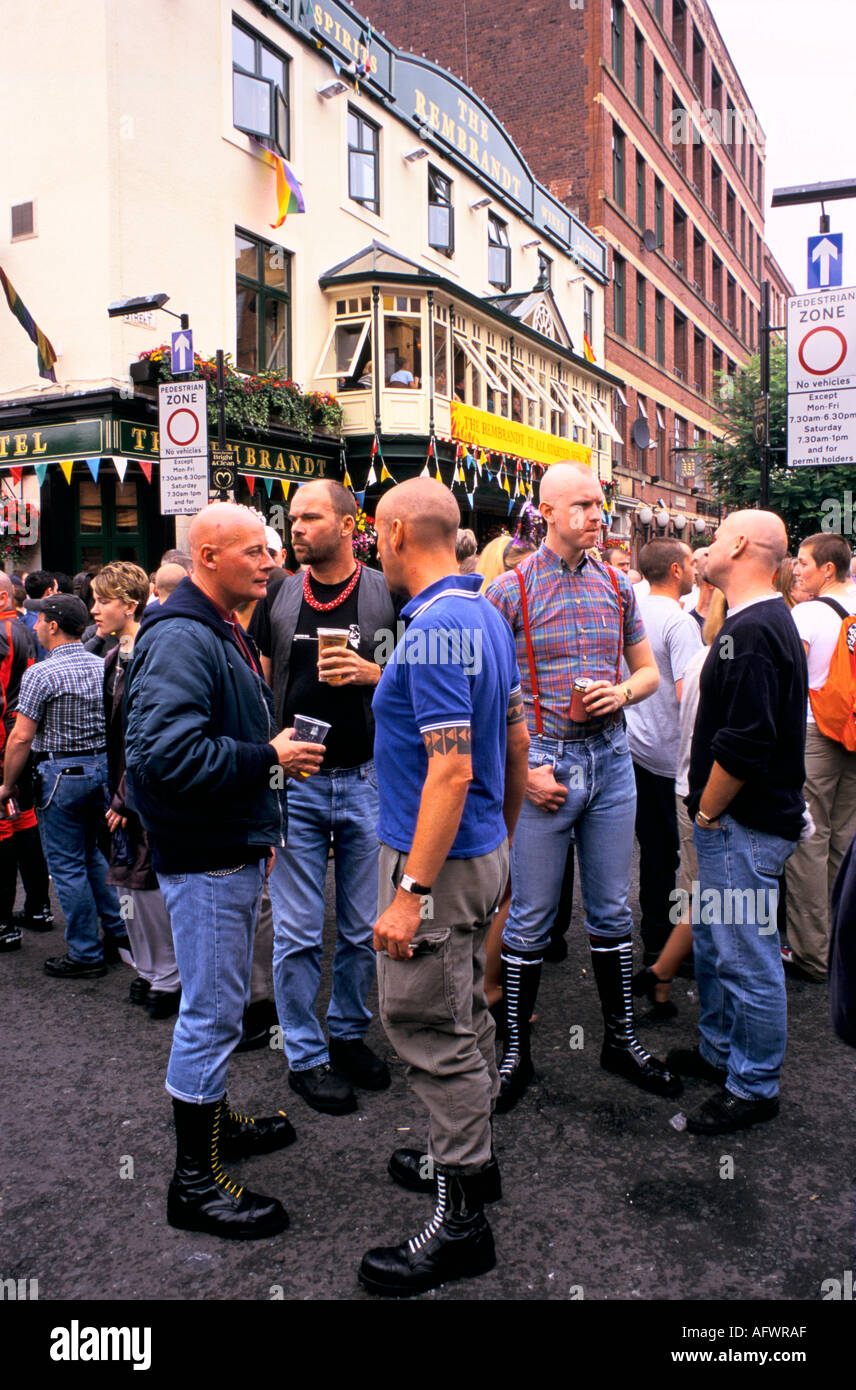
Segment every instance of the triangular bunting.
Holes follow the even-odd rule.
[[[353,483],[351,478],[346,467],[344,472],[343,485],[353,491]]]
[[[281,480],[282,491],[284,500],[288,501],[292,485],[291,481]]]
[[[255,475],[250,474],[245,476],[245,480],[251,496],[254,496],[254,491],[256,480]]]
[[[39,487],[43,485],[48,466],[46,463],[39,463],[34,465],[34,468]]]
[[[126,459],[114,458],[114,466],[119,477],[120,483],[124,483],[125,476],[128,466],[129,460]]]
[[[152,461],[142,460],[138,460],[140,467],[143,472],[147,482],[151,484],[152,468]]]
[[[393,476],[389,471],[384,461],[382,459],[382,465],[380,479],[381,483],[388,481],[395,482]]]
[[[363,510],[365,497],[365,490],[354,492],[355,499],[359,508]]]
[[[372,485],[376,485],[378,480],[374,465],[372,462],[367,478],[367,486]]]
[[[23,466],[18,465],[10,467],[10,473],[14,484],[16,485],[20,484],[23,473]]]
[[[474,510],[474,491],[472,492],[467,492],[467,497],[469,506],[471,510]]]
[[[428,466],[428,463],[426,462],[419,476],[421,477],[430,478],[432,475]]]
[[[512,513],[515,503],[513,498],[509,498],[508,507],[508,512],[509,516]]]
[[[97,484],[99,473],[101,460],[100,457],[86,458],[86,463],[94,480]]]
[[[268,498],[270,498],[272,492],[273,482],[273,478],[268,477],[264,477],[263,480],[267,494]]]
[[[74,460],[64,460],[59,462],[59,465],[67,483],[70,484]]]

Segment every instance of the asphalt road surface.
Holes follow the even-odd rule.
[[[2,1161],[2,1279],[37,1280],[39,1300],[368,1300],[355,1275],[363,1250],[417,1233],[429,1213],[429,1199],[398,1189],[386,1175],[387,1156],[398,1145],[425,1141],[425,1118],[377,1021],[367,1041],[392,1063],[393,1087],[383,1094],[360,1093],[359,1113],[343,1117],[319,1116],[289,1090],[283,1052],[269,1049],[232,1058],[229,1098],[243,1112],[265,1114],[285,1106],[298,1132],[298,1142],[283,1152],[229,1166],[244,1184],[284,1200],[291,1228],[270,1240],[242,1244],[173,1230],[165,1222],[165,1197],[174,1157],[170,1104],[163,1087],[173,1021],[155,1022],[126,1000],[132,970],[120,964],[101,980],[68,983],[45,976],[42,960],[63,950],[60,917],[55,931],[42,937],[27,932],[21,952],[0,956],[4,1069]],[[495,1121],[495,1141],[506,1195],[489,1213],[499,1256],[494,1272],[423,1296],[432,1300],[671,1300],[688,1306],[695,1300],[821,1300],[823,1283],[854,1269],[853,1115],[855,1052],[837,1041],[829,1025],[825,989],[789,982],[790,1031],[778,1119],[734,1137],[706,1139],[675,1130],[671,1118],[703,1101],[710,1088],[690,1081],[680,1102],[650,1097],[599,1069],[600,1013],[577,901],[565,963],[545,966],[533,1046],[537,1080],[514,1112]],[[678,980],[674,992],[680,1016],[664,1026],[641,1026],[641,1037],[655,1054],[696,1041],[694,981]],[[328,947],[323,991],[329,990],[330,903],[328,882]]]

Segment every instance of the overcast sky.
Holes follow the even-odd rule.
[[[818,233],[819,205],[770,210],[773,188],[856,178],[856,0],[707,0],[766,137],[766,232],[768,244],[799,293],[806,290],[806,237]],[[856,202],[827,203],[832,232],[844,232],[844,285],[856,285]]]

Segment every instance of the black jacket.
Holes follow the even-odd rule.
[[[840,866],[832,892],[832,925],[829,955],[829,1001],[833,1029],[842,1040],[856,1047],[856,837],[855,835]]]
[[[148,835],[156,870],[166,873],[203,872],[250,862],[284,843],[284,817],[277,776],[277,757],[269,741],[275,734],[272,694],[260,675],[248,664],[232,629],[205,594],[187,576],[163,605],[146,610],[136,642],[125,693],[128,802],[139,814]]]

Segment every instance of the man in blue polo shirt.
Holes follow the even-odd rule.
[[[454,548],[460,517],[454,497],[440,482],[416,479],[389,490],[377,507],[378,551],[390,589],[412,595],[402,614],[408,626],[382,676],[373,701],[379,793],[379,917],[375,927],[381,1020],[414,1088],[430,1112],[429,1151],[437,1201],[433,1215],[421,1233],[397,1247],[370,1250],[363,1259],[359,1279],[370,1292],[400,1295],[422,1292],[448,1280],[484,1273],[495,1265],[494,1241],[483,1211],[484,1200],[499,1196],[499,1175],[491,1150],[490,1112],[499,1086],[494,1050],[494,1026],[484,997],[484,938],[508,877],[508,842],[520,811],[526,782],[528,740],[513,636],[506,622],[479,593],[480,577],[458,575]],[[405,1186],[419,1187],[418,1155],[403,1149],[392,1156],[389,1173]]]

